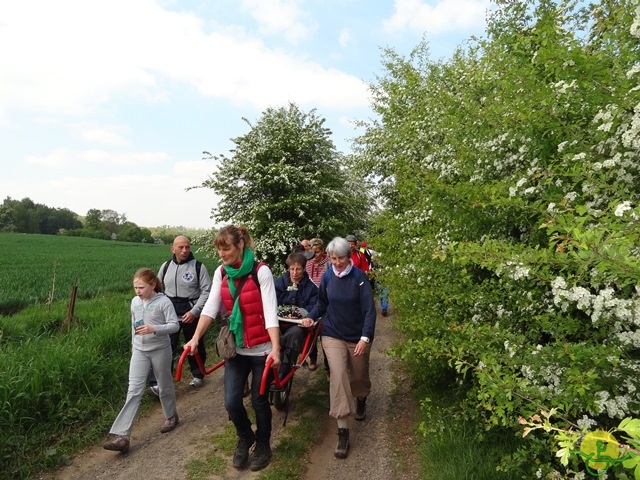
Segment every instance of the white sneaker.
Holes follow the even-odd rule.
[[[203,379],[195,377],[191,380],[191,381],[189,385],[193,387],[198,388],[202,386],[203,384]]]
[[[159,397],[159,388],[157,385],[153,385],[149,387],[149,393],[155,396],[155,397]]]

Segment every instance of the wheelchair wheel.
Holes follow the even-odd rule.
[[[278,411],[282,411],[286,409],[289,402],[292,385],[293,378],[291,378],[284,387],[282,391],[275,392],[271,392],[273,396],[272,401],[273,404]]]

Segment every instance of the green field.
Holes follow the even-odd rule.
[[[4,252],[0,259],[0,315],[14,313],[30,305],[46,303],[51,296],[54,301],[68,301],[74,281],[78,286],[78,298],[87,299],[111,292],[133,292],[131,285],[132,274],[139,268],[148,267],[157,271],[163,261],[171,257],[170,246],[98,240],[87,238],[29,234],[0,233],[0,251]],[[199,257],[211,272],[218,261]],[[192,249],[196,255],[197,246]]]
[[[157,271],[163,261],[171,257],[170,246],[127,243],[81,238],[0,233],[0,249],[4,254],[0,260],[0,479],[34,479],[39,470],[60,466],[68,460],[68,454],[103,437],[122,405],[126,394],[130,343],[129,303],[133,296],[132,275],[139,267],[148,267]],[[78,287],[78,298],[72,318],[68,318],[70,292],[76,280]],[[194,252],[211,273],[217,262],[198,255],[194,246]]]

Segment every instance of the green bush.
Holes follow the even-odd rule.
[[[356,142],[355,167],[373,175],[386,208],[375,220],[371,239],[385,267],[378,277],[389,286],[391,301],[408,340],[396,352],[414,367],[416,382],[423,381],[425,365],[448,366],[466,393],[450,407],[464,418],[484,424],[486,429],[520,429],[518,417],[527,418],[544,408],[559,407],[558,425],[593,423],[607,429],[626,416],[640,414],[639,389],[640,314],[638,234],[640,230],[640,41],[640,19],[633,1],[602,1],[590,6],[568,1],[498,1],[489,21],[487,37],[468,44],[447,61],[430,61],[427,45],[419,45],[406,60],[390,50],[383,57],[385,73],[373,87],[373,107],[379,115]],[[528,436],[520,451],[495,464],[517,478],[556,477],[571,478],[581,465],[575,460],[565,467],[557,462],[553,438],[537,434]]]

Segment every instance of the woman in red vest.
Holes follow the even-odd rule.
[[[273,359],[273,368],[280,365],[280,331],[277,316],[277,302],[272,272],[266,264],[254,261],[253,242],[246,228],[229,225],[220,230],[213,241],[223,265],[216,270],[212,280],[211,292],[202,312],[199,324],[192,340],[185,345],[193,352],[197,351],[198,342],[219,312],[224,311],[228,315],[230,329],[234,332],[236,341],[236,356],[226,360],[224,376],[224,403],[230,419],[234,423],[238,437],[238,441],[233,459],[233,467],[240,469],[248,467],[254,472],[268,466],[272,454],[270,444],[272,417],[268,394],[260,395],[260,385],[264,368],[268,359]],[[254,431],[243,402],[243,391],[250,372],[252,376],[251,387],[251,399],[256,418],[256,431]],[[250,456],[250,449],[256,443]]]

